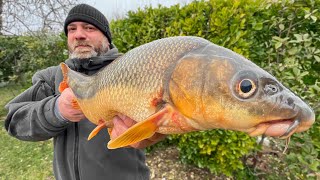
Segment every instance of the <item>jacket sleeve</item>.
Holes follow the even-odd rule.
[[[38,72],[33,76],[32,81],[33,85],[22,93],[9,102],[5,107],[9,111],[6,118],[5,123],[5,127],[9,134],[21,140],[32,141],[37,141],[46,140],[57,135],[62,132],[66,129],[69,123],[68,121],[63,121],[58,118],[54,110],[56,101],[59,95],[55,95],[55,75],[58,68],[54,67],[51,67],[44,70]]]

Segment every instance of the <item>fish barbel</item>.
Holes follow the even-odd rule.
[[[212,43],[200,37],[181,36],[165,38],[151,42],[132,49],[92,76],[83,75],[68,68],[66,64],[61,64],[64,79],[60,86],[61,91],[70,86],[76,97],[76,101],[80,108],[88,119],[98,127],[90,134],[89,140],[103,128],[106,127],[112,130],[112,118],[119,114],[125,115],[138,122],[116,139],[111,139],[108,145],[109,149],[124,147],[150,137],[156,132],[164,134],[177,134],[203,130],[220,129],[227,129],[245,132],[252,136],[264,135],[285,138],[290,137],[293,133],[305,131],[311,127],[315,120],[315,115],[312,109],[300,98],[284,86],[273,76],[242,56],[230,50]]]

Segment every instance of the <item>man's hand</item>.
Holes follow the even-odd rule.
[[[113,122],[114,126],[111,133],[111,139],[115,139],[136,123],[135,121],[123,115],[119,115],[114,118],[113,117]],[[131,147],[139,149],[147,147],[152,145],[162,140],[166,137],[166,135],[158,133],[156,133],[151,137],[149,138],[134,144],[130,145]]]
[[[82,111],[78,109],[74,109],[74,107],[72,107],[72,100],[76,97],[70,88],[66,88],[61,94],[58,100],[58,109],[61,115],[66,119],[73,122],[78,122],[83,119],[85,119],[85,116]]]

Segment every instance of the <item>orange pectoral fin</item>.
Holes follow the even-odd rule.
[[[90,140],[98,134],[98,132],[100,132],[103,128],[107,128],[106,127],[105,123],[101,121],[99,125],[89,134],[88,139],[89,140]]]
[[[173,112],[173,108],[169,105],[168,105],[164,107],[164,108],[152,115],[148,118],[147,119],[136,124],[130,128],[125,132],[117,138],[109,141],[108,146],[109,149],[114,149],[124,147],[138,142],[151,137],[157,131],[158,127],[162,125],[167,120],[172,116]]]

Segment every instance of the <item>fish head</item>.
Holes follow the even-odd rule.
[[[265,71],[254,65],[251,66],[248,64],[246,69],[236,70],[228,85],[230,94],[226,95],[225,99],[228,99],[224,106],[231,107],[232,111],[230,111],[231,118],[226,119],[227,122],[236,123],[235,117],[241,120],[236,127],[232,127],[236,130],[248,132],[251,136],[255,136],[264,134],[268,136],[274,136],[284,138],[290,137],[293,133],[305,131],[311,127],[315,120],[315,115],[311,107],[289,89],[279,82],[276,78]],[[235,63],[236,67],[240,66],[239,64]]]
[[[294,133],[304,131],[310,128],[315,120],[315,115],[312,109],[299,97],[283,85],[273,76],[242,56],[222,47],[214,45],[209,46],[188,54],[180,60],[172,74],[169,85],[171,101],[181,113],[189,119],[191,124],[195,129],[204,130],[216,128],[234,130],[245,132],[252,136],[262,135],[273,136],[285,138],[290,136]]]

